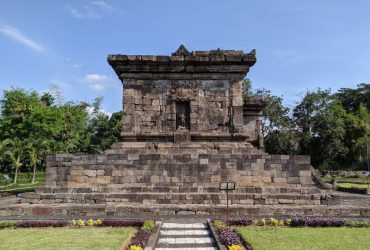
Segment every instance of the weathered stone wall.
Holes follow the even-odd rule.
[[[252,142],[260,139],[258,117],[262,109],[262,105],[257,105],[252,116],[249,111],[244,112],[245,104],[242,89],[242,80],[256,60],[254,51],[246,54],[241,51],[220,50],[188,52],[182,45],[178,50],[170,56],[141,56],[109,55],[108,61],[114,69],[124,85],[123,104],[124,118],[121,136],[123,141],[170,141],[175,142],[174,133],[180,131],[184,134],[184,140],[195,141],[229,141]],[[186,103],[189,107],[189,123],[185,129],[179,127],[177,119],[178,114],[185,112],[176,106],[180,103]],[[244,124],[244,119],[248,119],[248,123]]]
[[[226,80],[216,80],[212,81],[202,80],[196,80],[192,81],[184,80],[126,80],[123,100],[123,108],[125,115],[123,119],[123,124],[122,131],[125,133],[163,133],[176,131],[176,102],[187,101],[190,103],[190,131],[211,133],[230,133],[231,114],[230,106],[233,101],[235,107],[243,107],[243,102],[237,103],[231,98],[230,82]],[[232,85],[237,85],[236,89],[240,92],[240,83],[237,82]]]
[[[235,147],[236,143],[223,143],[221,147],[218,143],[200,143],[180,144],[175,149],[173,143],[167,143],[157,144],[156,149],[149,149],[147,143],[135,143],[126,149],[128,142],[121,146],[118,142],[115,149],[109,150],[103,155],[58,155],[48,158],[47,177],[45,188],[39,189],[39,193],[32,196],[24,197],[23,202],[38,203],[49,201],[57,203],[73,203],[110,204],[114,203],[139,204],[175,204],[179,205],[194,204],[226,204],[226,197],[219,189],[220,182],[229,181],[236,181],[236,190],[230,194],[231,204],[247,204],[251,205],[260,204],[270,205],[277,204],[304,204],[309,205],[322,204],[322,198],[312,181],[309,157],[305,156],[277,156],[267,155],[251,147]]]

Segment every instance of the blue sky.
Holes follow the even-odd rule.
[[[122,87],[115,74],[106,61],[107,54],[156,54],[168,55],[183,44],[190,50],[230,49],[257,50],[257,63],[251,69],[249,75],[254,87],[270,89],[275,95],[283,95],[286,103],[292,105],[308,90],[319,88],[336,90],[342,87],[353,87],[362,82],[370,82],[370,1],[366,0],[253,0],[156,0],[117,1],[109,0],[54,1],[48,0],[0,0],[0,92],[14,86],[42,92],[57,87],[63,92],[65,101],[91,101],[97,96],[104,96],[103,108],[109,113],[121,110],[121,98]]]

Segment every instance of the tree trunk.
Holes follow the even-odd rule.
[[[18,168],[15,168],[15,171],[14,184],[18,183],[17,182],[17,180]]]
[[[35,181],[36,167],[36,163],[33,168],[33,174],[32,183],[36,182]]]

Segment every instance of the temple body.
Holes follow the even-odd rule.
[[[256,60],[254,51],[246,55],[241,51],[230,51],[221,50],[188,52],[182,45],[172,56],[138,56],[112,55],[108,57],[108,61],[124,84],[123,105],[124,116],[121,136],[123,142],[138,141],[170,142],[189,141],[214,141],[223,142],[227,141],[252,142],[259,146],[261,142],[260,127],[258,116],[262,108],[262,100],[255,98],[243,98],[242,80]]]

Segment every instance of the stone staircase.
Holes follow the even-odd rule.
[[[181,250],[189,249],[206,250],[216,250],[218,249],[215,244],[215,242],[208,229],[205,223],[174,223],[166,222],[162,224],[157,242],[154,249],[157,250]]]

